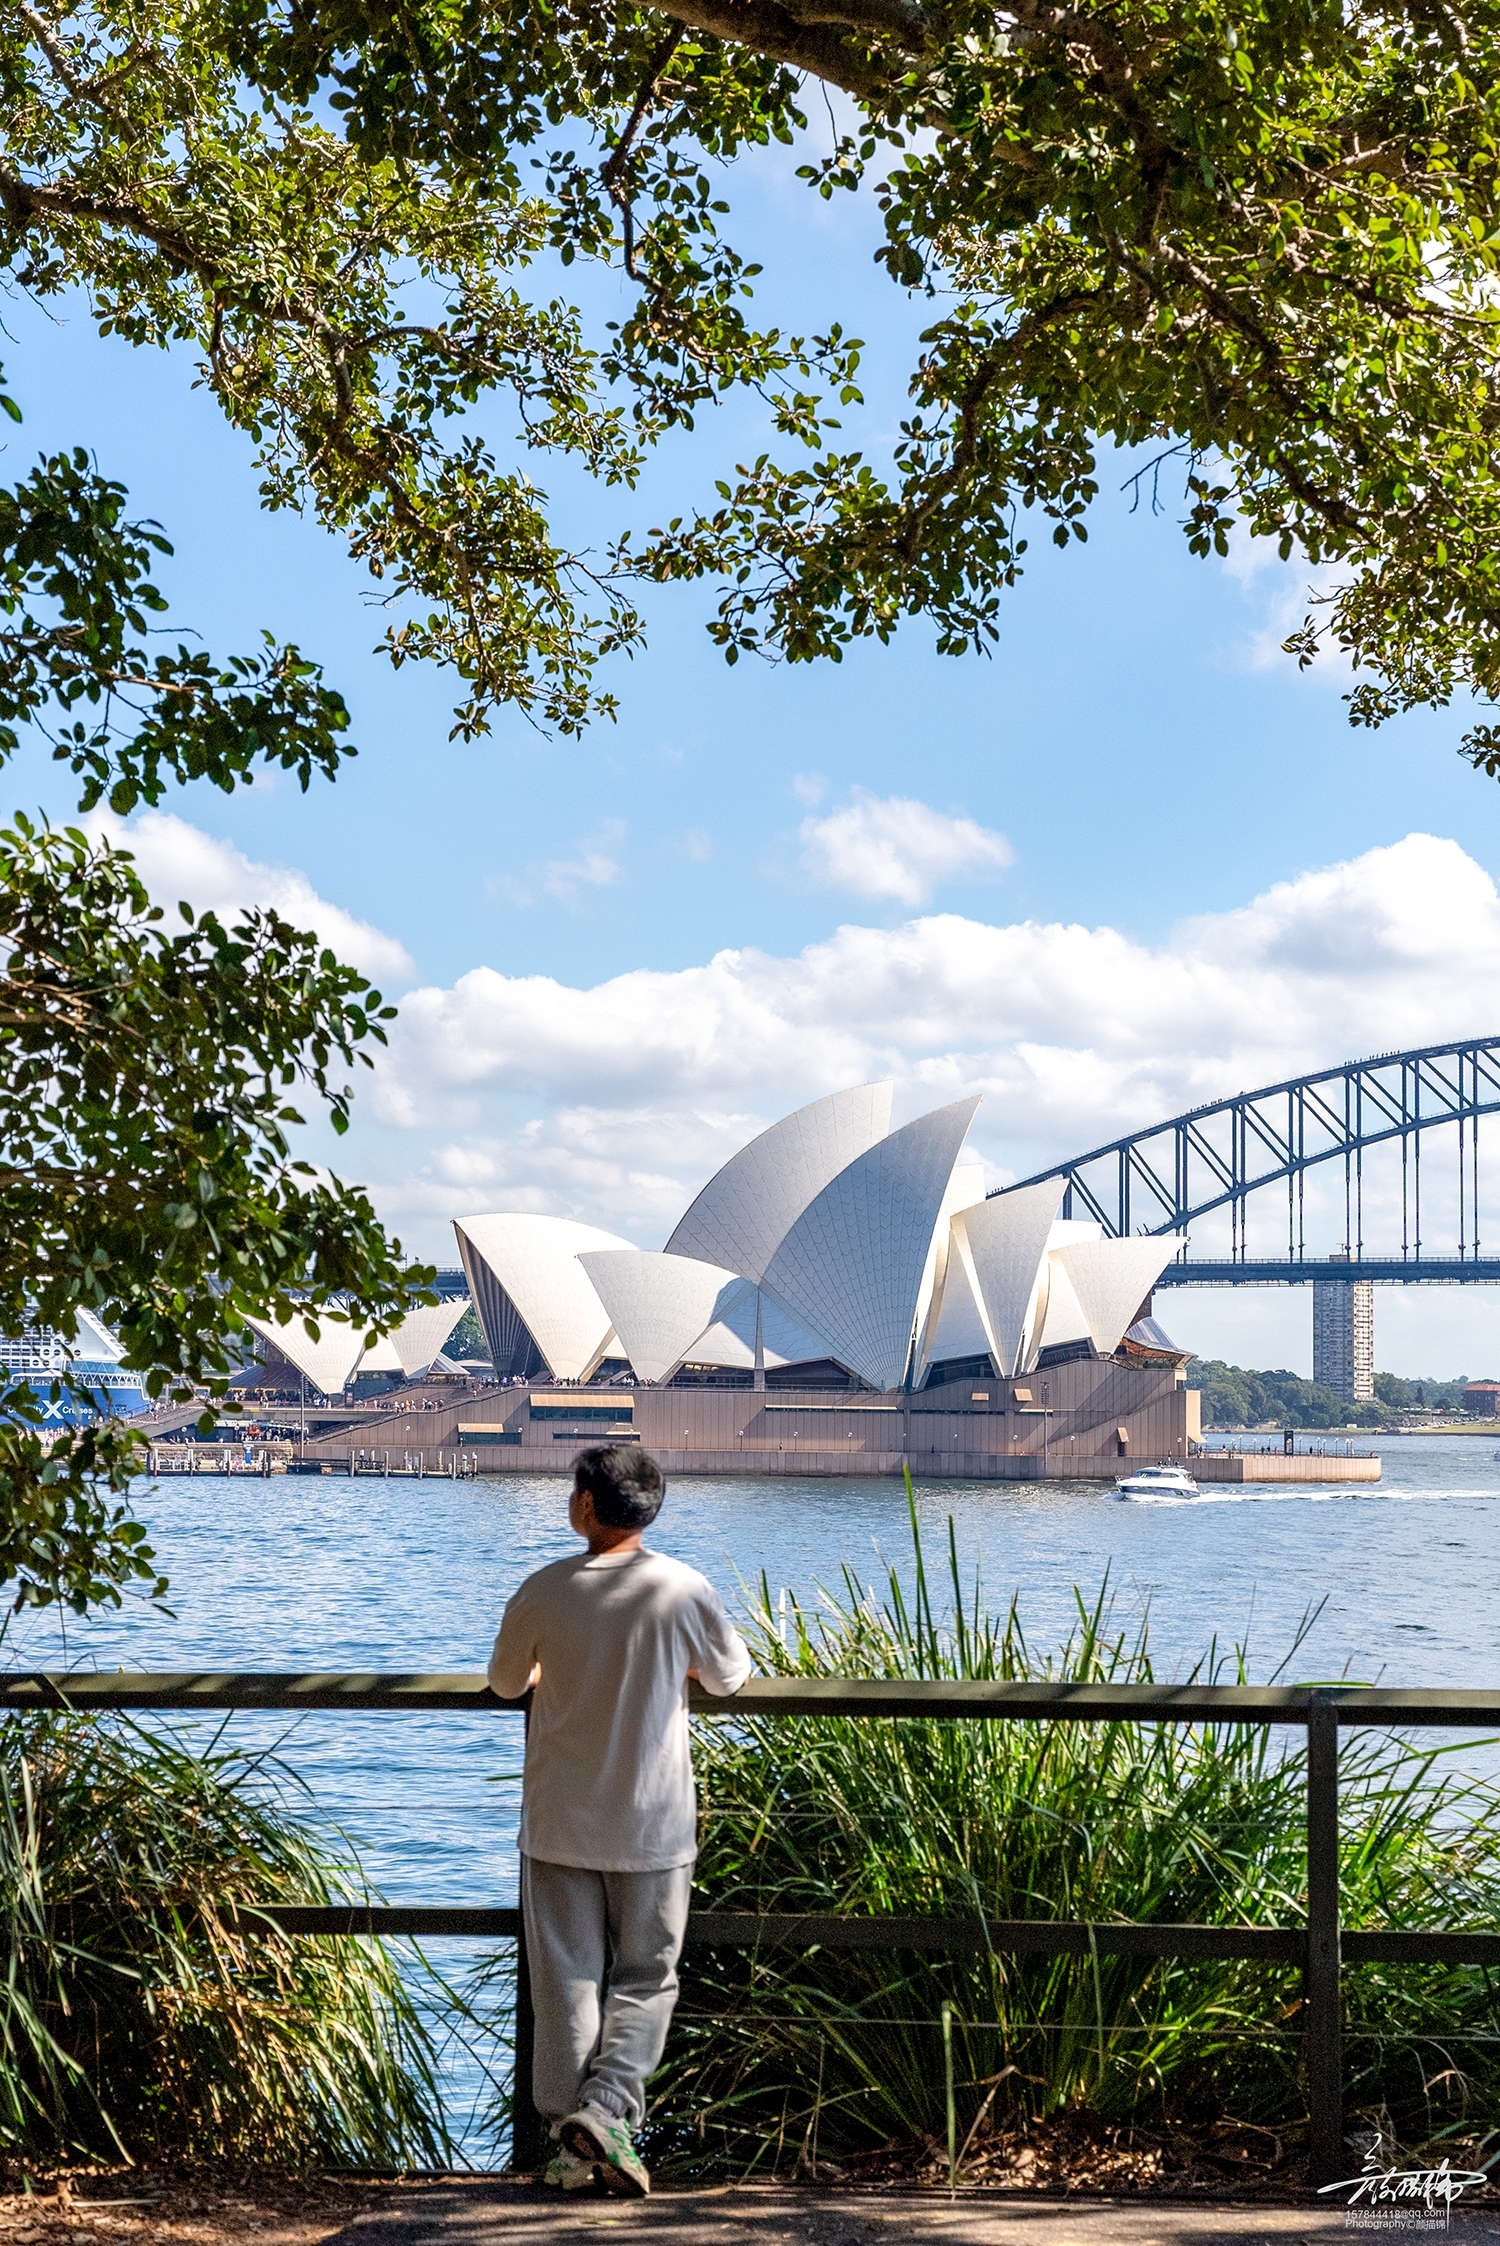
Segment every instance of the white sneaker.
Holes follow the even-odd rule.
[[[651,2190],[649,2172],[634,2149],[631,2133],[622,2119],[587,2104],[558,2124],[562,2143],[580,2159],[588,2159],[604,2188],[619,2196],[647,2196]]]
[[[595,2180],[595,2169],[592,2161],[580,2159],[565,2146],[559,2146],[548,2162],[543,2179],[546,2185],[568,2192],[573,2192],[591,2188]]]

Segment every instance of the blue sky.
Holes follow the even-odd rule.
[[[674,1209],[740,1139],[847,1068],[897,1074],[899,1115],[973,1087],[988,1094],[975,1135],[997,1181],[1194,1100],[1362,1051],[1493,1028],[1491,957],[1500,791],[1459,760],[1460,713],[1419,714],[1372,735],[1348,728],[1335,673],[1300,678],[1274,645],[1296,616],[1297,571],[1192,560],[1168,511],[1131,510],[1108,460],[1088,546],[1058,556],[1039,529],[1031,573],[1007,600],[993,658],[940,659],[922,622],[825,668],[726,667],[706,635],[708,589],[652,593],[648,652],[610,674],[623,714],[579,741],[548,740],[516,718],[473,747],[447,741],[451,681],[383,663],[363,575],[311,522],[259,511],[249,449],[192,383],[192,362],[97,338],[84,308],[10,303],[2,356],[25,426],[9,432],[3,471],[20,474],[37,450],[83,441],[173,538],[170,623],[226,653],[268,628],[319,658],[350,701],[360,756],[335,786],[180,793],[140,835],[143,865],[157,885],[210,902],[225,884],[311,901],[394,991],[422,993],[340,1165],[365,1174],[409,1243],[451,1261],[445,1219],[469,1207],[533,1206],[580,1214],[659,1245]],[[869,265],[871,242],[851,198],[819,204],[764,158],[736,181],[745,237],[783,262],[778,314],[829,317],[877,340],[861,437],[875,450],[902,407],[898,377],[916,317]],[[660,461],[638,503],[554,479],[570,534],[594,545],[698,496],[763,437],[747,404],[734,403]],[[1500,1365],[1493,1295],[1443,1291],[1379,1302],[1382,1365],[1437,1373]],[[1183,1339],[1248,1362],[1307,1362],[1305,1302],[1172,1297]],[[7,805],[72,808],[46,761],[24,754],[10,770]],[[849,977],[882,1003],[853,1038]]]

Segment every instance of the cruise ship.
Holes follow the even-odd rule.
[[[0,1338],[0,1378],[7,1386],[20,1382],[30,1386],[38,1398],[42,1426],[76,1425],[102,1416],[131,1417],[150,1408],[138,1373],[121,1366],[122,1350],[110,1329],[84,1309],[79,1311],[72,1343],[54,1328],[39,1326],[24,1329],[18,1337]],[[64,1373],[84,1386],[93,1402],[87,1405],[73,1392],[63,1389],[55,1396],[52,1391]]]

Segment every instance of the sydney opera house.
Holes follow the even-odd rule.
[[[315,1337],[300,1316],[279,1322],[252,1317],[246,1321],[266,1348],[266,1373],[274,1380],[277,1366],[304,1379],[317,1395],[332,1396],[348,1390],[353,1381],[377,1374],[394,1381],[418,1379],[436,1364],[447,1369],[441,1352],[469,1305],[462,1296],[412,1311],[389,1335],[367,1348],[365,1328],[332,1311],[319,1314]]]
[[[559,1443],[639,1439],[679,1470],[894,1472],[904,1457],[928,1471],[1008,1477],[1113,1471],[1119,1458],[1182,1457],[1197,1431],[1179,1352],[1149,1317],[1151,1288],[1181,1242],[1171,1235],[1108,1240],[1096,1225],[1059,1221],[1061,1185],[1050,1182],[985,1196],[983,1166],[964,1144],[979,1101],[968,1098],[891,1129],[892,1086],[879,1083],[829,1095],[779,1122],[737,1153],[699,1192],[659,1251],[574,1220],[516,1213],[479,1214],[456,1222],[460,1257],[498,1376],[514,1385],[491,1393],[457,1434],[488,1467],[556,1467]]]

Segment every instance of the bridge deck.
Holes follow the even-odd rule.
[[[1190,1286],[1348,1284],[1364,1279],[1382,1284],[1427,1285],[1500,1284],[1500,1258],[1377,1258],[1368,1256],[1347,1262],[1258,1258],[1232,1259],[1193,1258],[1168,1264],[1155,1284],[1159,1288]]]

